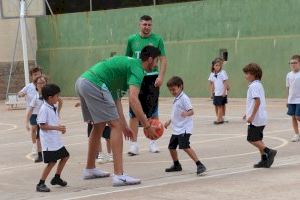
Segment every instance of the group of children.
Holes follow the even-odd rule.
[[[40,68],[34,68],[30,72],[33,82],[22,89],[18,95],[27,97],[27,106],[26,127],[29,131],[29,121],[31,125],[31,131],[33,146],[33,153],[37,148],[38,154],[34,162],[39,162],[43,161],[47,164],[43,171],[41,178],[35,189],[40,192],[49,192],[50,190],[45,184],[45,180],[56,163],[59,160],[58,166],[54,177],[51,181],[52,185],[66,186],[68,183],[60,178],[63,169],[69,157],[69,153],[64,146],[60,136],[66,133],[66,127],[60,124],[59,119],[59,113],[62,103],[59,97],[60,88],[53,84],[47,84],[47,78],[41,72]],[[174,164],[169,168],[165,169],[165,172],[174,172],[183,170],[176,151],[178,146],[185,151],[196,164],[196,172],[198,176],[206,171],[206,167],[201,162],[198,158],[195,152],[190,146],[190,138],[192,134],[193,124],[192,116],[194,113],[190,99],[184,92],[184,86],[182,78],[174,76],[167,82],[167,86],[170,92],[175,98],[173,102],[171,117],[163,126],[167,129],[170,125],[173,129],[168,148]],[[266,146],[263,141],[263,131],[267,123],[267,118],[265,94],[261,81],[263,73],[261,67],[255,63],[250,63],[243,68],[244,75],[249,84],[247,92],[246,111],[244,118],[248,125],[247,134],[247,141],[258,149],[261,155],[261,160],[253,166],[256,168],[269,168],[273,164],[277,151]],[[298,123],[300,120],[300,55],[294,55],[289,62],[291,69],[286,78],[288,115],[292,116],[293,127],[296,135],[290,140],[294,142],[300,141]],[[211,73],[209,77],[211,91],[213,95],[213,103],[215,107],[217,119],[213,124],[221,124],[225,122],[224,118],[225,114],[225,105],[227,102],[227,94],[229,89],[227,73],[222,68],[224,61],[222,58],[216,58],[212,63]],[[108,125],[104,131],[103,137],[107,140],[108,154],[111,151],[109,142],[110,134],[110,129]],[[91,122],[88,126],[88,133],[90,133],[92,126]],[[101,152],[101,146],[98,151]]]

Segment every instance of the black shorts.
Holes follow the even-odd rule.
[[[105,126],[104,130],[102,134],[102,137],[108,140],[110,139],[111,128],[109,126]],[[88,123],[87,132],[88,137],[89,137],[93,127],[93,124],[92,123]]]
[[[142,82],[141,89],[140,87],[139,99],[141,103],[143,110],[147,117],[147,118],[158,117],[158,105],[159,91],[159,87],[155,87],[154,85],[158,75],[148,75],[150,76],[145,76]],[[135,118],[135,115],[132,109],[130,107],[129,110],[129,114],[131,118]]]
[[[224,96],[214,96],[213,99],[213,104],[216,106],[222,106],[228,103],[228,101],[227,96],[223,97]]]
[[[173,135],[171,136],[169,144],[168,149],[176,149],[178,145],[179,147],[179,149],[186,149],[190,148],[190,140],[189,142],[191,134],[189,133],[185,133],[183,134],[177,135]]]
[[[255,126],[251,124],[249,125],[248,126],[248,130],[247,141],[251,142],[262,141],[263,139],[263,131],[265,127],[266,126]]]
[[[63,147],[58,150],[56,151],[43,151],[43,157],[44,163],[54,163],[52,162],[56,163],[58,159],[59,160],[70,156],[68,151],[67,151],[65,147]]]

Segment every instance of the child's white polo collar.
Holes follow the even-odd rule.
[[[184,92],[183,91],[176,97],[175,98],[173,103],[174,103],[178,100],[183,96]]]
[[[250,86],[251,85],[256,82],[260,83],[260,80],[255,80],[251,82],[250,82],[248,86],[249,88]]]
[[[51,110],[54,110],[55,113],[57,109],[54,105],[50,105],[47,101],[44,101],[45,105],[49,108],[51,108]]]

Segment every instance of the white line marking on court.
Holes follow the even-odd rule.
[[[242,174],[249,172],[251,172],[260,170],[262,169],[253,168],[249,168],[251,169],[242,170],[238,170],[233,172],[229,172],[211,175],[208,175],[200,177],[196,177],[188,178],[184,180],[180,180],[169,182],[165,182],[156,184],[152,184],[144,186],[140,186],[132,188],[121,189],[113,191],[106,192],[102,192],[86,195],[79,196],[67,198],[63,199],[65,200],[72,200],[90,198],[88,197],[102,196],[110,194],[125,192],[138,190],[143,189],[153,188],[158,187],[164,186],[172,184],[184,183],[191,182],[197,180],[209,179],[227,176],[231,175]],[[275,165],[273,165],[277,167],[290,166],[300,164],[299,160],[295,162],[291,162],[283,164]],[[75,194],[73,193],[68,193],[71,194]],[[242,167],[240,168],[244,168],[246,167]]]
[[[0,133],[3,132],[11,131],[16,129],[19,127],[15,124],[5,123],[0,123],[0,125],[9,126],[12,128],[4,129],[0,130]]]

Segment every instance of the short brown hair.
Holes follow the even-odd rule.
[[[38,72],[42,72],[41,68],[38,66],[31,68],[30,71],[30,76],[32,76],[32,74]]]
[[[254,76],[256,80],[261,80],[262,76],[263,72],[262,74],[262,70],[261,68],[258,64],[254,63],[251,63],[247,65],[243,68],[243,72],[246,74],[249,73]]]
[[[212,61],[211,72],[214,72],[214,65],[218,64],[216,63],[221,63],[221,65],[224,61],[224,59],[220,57],[219,57],[217,58],[216,58]]]
[[[291,58],[291,59],[296,60],[299,62],[300,62],[300,55],[293,55]]]
[[[167,87],[169,87],[167,88],[175,86],[180,87],[182,86],[183,88],[183,82],[182,78],[181,78],[177,76],[173,76],[172,79],[171,77],[167,83]]]

